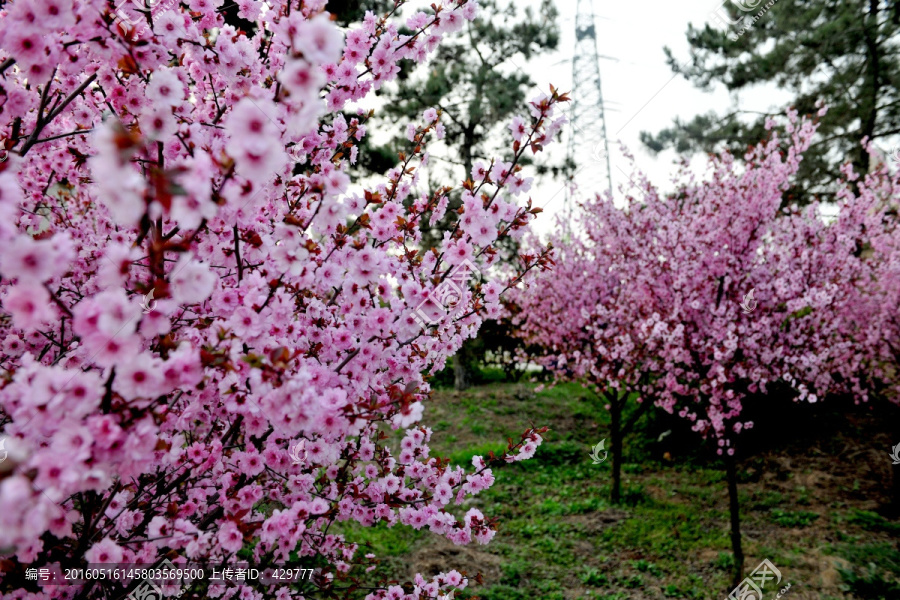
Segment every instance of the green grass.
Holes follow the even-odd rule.
[[[814,521],[819,518],[818,514],[807,511],[798,511],[794,512],[775,509],[771,511],[772,519],[774,522],[783,527],[795,527],[800,528],[809,526]]]
[[[472,458],[475,456],[488,456],[492,451],[496,456],[506,452],[507,444],[500,442],[485,442],[476,446],[458,450],[450,454],[451,463],[459,465],[464,465],[468,467],[472,466]]]
[[[833,549],[834,553],[848,561],[846,566],[837,567],[843,581],[842,589],[851,593],[856,597],[865,600],[894,600],[900,597],[900,551],[896,546],[888,543],[866,544],[855,543],[840,545]]]
[[[732,560],[726,485],[721,467],[698,450],[684,452],[668,463],[660,460],[652,447],[658,435],[644,416],[635,431],[625,439],[621,506],[610,504],[611,460],[594,466],[588,456],[592,445],[609,436],[607,415],[600,400],[576,384],[563,384],[534,394],[534,385],[492,383],[461,393],[442,391],[426,408],[424,424],[435,424],[430,456],[446,457],[469,470],[473,456],[504,453],[508,437],[515,441],[531,425],[551,427],[532,461],[494,466],[495,485],[454,510],[460,516],[472,506],[499,520],[499,531],[489,546],[471,545],[442,565],[445,570],[466,567],[469,577],[481,570],[487,573],[483,585],[473,585],[455,595],[457,599],[508,600],[552,599],[629,600],[633,598],[720,600],[730,591]],[[766,557],[774,563],[788,581],[812,591],[817,598],[878,600],[878,594],[897,600],[893,587],[900,576],[900,555],[895,542],[900,525],[858,505],[850,497],[823,505],[820,488],[792,484],[791,477],[761,479],[767,467],[763,457],[741,463],[739,491],[747,573]],[[437,536],[403,526],[364,528],[341,522],[336,530],[361,543],[383,561],[372,575],[405,581],[415,560],[429,557]],[[821,577],[807,565],[825,561],[825,553],[843,561],[838,583],[827,589],[816,588]],[[852,478],[840,483],[849,489],[854,486]],[[386,432],[395,438],[403,432]]]
[[[846,520],[849,523],[857,525],[868,531],[879,532],[884,532],[896,534],[900,534],[900,523],[895,523],[890,521],[878,514],[870,511],[854,510]]]
[[[857,597],[867,600],[894,600],[900,596],[900,583],[894,578],[877,568],[872,562],[862,568],[838,569],[845,583],[844,589],[851,592]]]
[[[582,583],[589,586],[605,586],[609,584],[609,581],[606,575],[601,572],[596,568],[592,567],[585,567],[584,571],[581,577]]]
[[[408,554],[413,547],[414,543],[425,535],[425,531],[402,526],[389,527],[382,523],[372,527],[362,527],[354,522],[349,521],[337,524],[337,530],[344,533],[365,549],[374,553],[379,556],[402,556]]]

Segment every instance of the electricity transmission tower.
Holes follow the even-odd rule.
[[[572,85],[570,119],[570,133],[567,150],[567,158],[574,167],[573,181],[576,185],[578,195],[585,196],[612,190],[612,184],[603,96],[602,92],[596,31],[592,0],[578,0],[575,22],[575,49],[572,61]],[[567,189],[566,202],[568,212],[572,207],[572,193]]]

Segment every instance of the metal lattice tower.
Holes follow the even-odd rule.
[[[577,187],[576,195],[583,196],[612,190],[612,184],[603,96],[602,92],[598,50],[592,0],[578,0],[575,22],[575,48],[572,63],[572,100],[569,115],[571,128],[566,157],[575,165],[574,182]],[[567,211],[572,209],[572,193],[567,191],[566,199]]]

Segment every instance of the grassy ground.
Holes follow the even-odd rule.
[[[504,450],[506,437],[516,438],[529,425],[552,427],[534,460],[495,469],[496,484],[463,507],[478,506],[487,516],[500,517],[500,530],[490,545],[458,547],[428,532],[405,527],[354,529],[352,538],[367,542],[382,561],[377,571],[403,582],[416,572],[431,574],[455,568],[472,576],[481,573],[484,581],[455,597],[487,600],[564,599],[724,599],[729,590],[731,560],[725,477],[711,450],[690,439],[681,444],[678,431],[658,441],[660,431],[672,424],[661,416],[644,417],[638,431],[626,439],[623,472],[624,505],[609,505],[610,460],[594,466],[588,456],[590,447],[608,436],[606,415],[598,400],[576,385],[564,385],[535,394],[533,384],[491,384],[463,392],[439,391],[427,408],[423,422],[435,429],[431,455],[450,456],[455,464],[469,464],[472,455]],[[747,573],[767,557],[783,574],[780,586],[763,589],[768,600],[789,582],[785,600],[900,599],[900,521],[886,519],[877,512],[885,502],[890,468],[890,439],[872,416],[845,416],[815,420],[801,432],[794,421],[759,435],[739,464],[743,538]]]

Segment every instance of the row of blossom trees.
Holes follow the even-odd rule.
[[[610,413],[613,462],[612,501],[619,501],[622,439],[633,421],[622,422],[626,400],[636,396],[642,407],[632,412],[634,416],[651,403],[689,420],[694,431],[716,438],[727,469],[736,585],[742,577],[743,566],[734,457],[738,433],[754,424],[741,416],[743,407],[779,382],[794,390],[793,401],[815,402],[833,393],[847,393],[864,402],[872,390],[895,384],[893,373],[897,358],[898,267],[900,238],[896,216],[900,178],[883,170],[861,178],[846,168],[847,187],[840,193],[837,218],[825,220],[817,203],[800,210],[784,209],[791,180],[814,133],[815,123],[790,113],[784,139],[773,129],[770,139],[747,152],[745,168],[739,169],[729,154],[711,158],[706,178],[697,181],[684,164],[676,192],[664,196],[639,174],[634,177],[639,196],[629,196],[621,209],[601,196],[585,201],[575,219],[581,229],[562,221],[551,241],[556,248],[555,266],[515,294],[518,333],[538,349],[538,360],[562,379],[582,381],[606,399]]]
[[[353,182],[354,166],[369,116],[358,104],[396,76],[400,59],[422,60],[477,11],[475,0],[444,0],[401,21],[395,17],[405,0],[383,19],[369,13],[360,26],[344,33],[324,13],[325,0],[239,1],[239,17],[256,25],[250,34],[225,23],[223,0],[118,3],[105,0],[15,0],[0,7],[0,135],[7,158],[0,165],[0,425],[9,454],[0,471],[0,593],[5,598],[123,598],[143,582],[90,580],[68,585],[26,578],[28,567],[70,568],[92,563],[158,565],[248,560],[257,565],[317,566],[313,584],[329,598],[441,598],[468,580],[456,571],[402,583],[363,581],[375,558],[332,527],[338,521],[424,527],[459,544],[490,541],[497,525],[474,507],[463,513],[454,506],[492,485],[491,462],[528,459],[541,441],[540,430],[529,429],[503,456],[475,457],[470,472],[429,455],[429,428],[418,426],[428,379],[480,325],[483,315],[500,313],[499,295],[547,258],[540,252],[513,257],[518,270],[502,278],[493,273],[503,239],[520,237],[538,211],[521,199],[531,186],[518,165],[525,152],[539,152],[565,123],[555,107],[567,99],[554,92],[528,104],[505,159],[480,166],[463,185],[464,215],[433,252],[419,252],[421,216],[439,220],[447,209],[448,186],[429,196],[417,192],[429,142],[444,135],[439,112],[430,109],[408,128],[409,146],[385,180],[364,189]],[[277,581],[213,582],[168,583],[184,597],[249,599],[303,597],[299,587]],[[399,450],[389,447],[384,427],[408,428]],[[448,283],[460,269],[482,273],[471,282]]]

